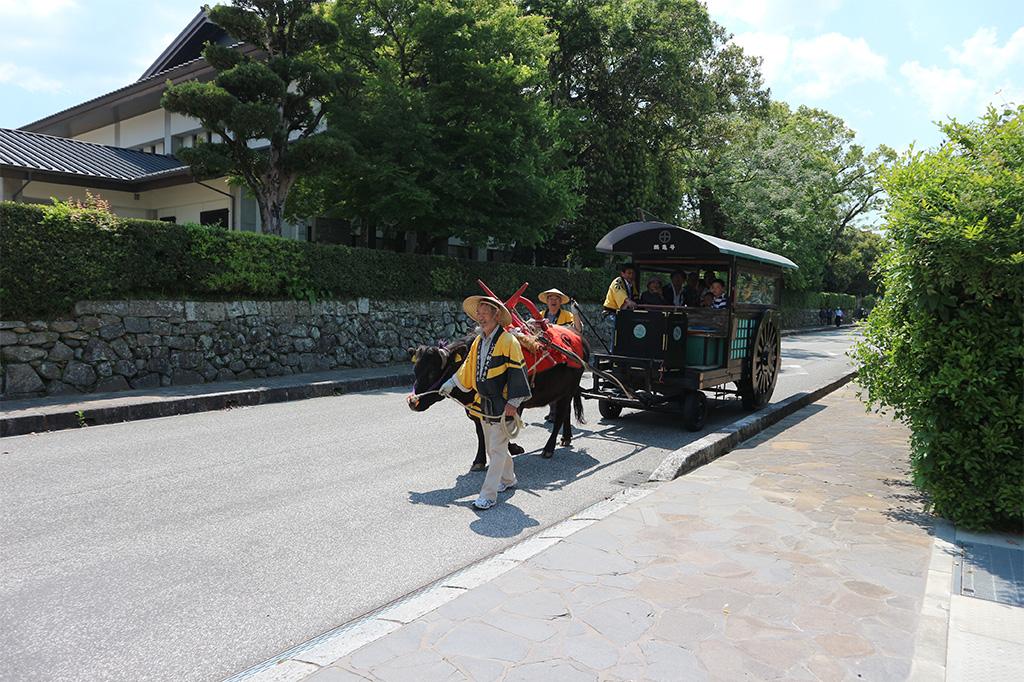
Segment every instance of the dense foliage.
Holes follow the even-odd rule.
[[[554,43],[541,17],[523,15],[511,0],[382,0],[336,0],[329,15],[339,28],[340,39],[327,51],[328,60],[352,82],[326,108],[328,124],[352,153],[301,181],[288,212],[297,216],[326,215],[357,221],[364,239],[380,228],[414,232],[417,252],[428,253],[442,246],[453,236],[475,246],[518,244],[532,246],[550,235],[555,224],[571,215],[577,204],[578,173],[569,167],[558,136],[558,116],[546,98],[547,60]]]
[[[160,104],[167,110],[197,118],[217,139],[177,152],[198,177],[234,176],[246,184],[258,203],[263,231],[280,236],[286,199],[301,171],[322,165],[340,156],[345,147],[332,135],[319,134],[325,107],[342,87],[344,76],[322,64],[317,49],[335,42],[338,28],[314,10],[317,3],[307,0],[235,0],[232,5],[206,6],[207,16],[235,39],[259,49],[258,56],[247,55],[243,50],[207,42],[202,55],[218,73],[212,82],[189,81],[167,87]]]
[[[862,282],[848,266],[854,265],[853,251],[869,238],[856,234],[858,221],[879,207],[881,190],[877,175],[895,156],[886,146],[869,153],[854,142],[854,134],[839,117],[818,109],[800,107],[795,111],[783,103],[773,102],[766,117],[735,116],[722,125],[720,144],[708,147],[696,162],[693,183],[688,190],[688,219],[703,231],[785,255],[801,266],[799,270],[787,273],[787,287],[808,290],[824,288],[852,293],[873,293],[865,271]],[[869,270],[878,251],[861,251],[856,258]]]
[[[482,277],[495,291],[509,295],[527,280],[532,292],[554,287],[573,293],[580,301],[601,301],[614,272],[602,270],[571,270],[455,260],[451,258],[316,244],[245,232],[229,232],[218,228],[119,218],[102,210],[77,208],[64,204],[40,206],[0,202],[0,314],[4,319],[31,318],[68,313],[76,300],[160,297],[186,297],[202,299],[277,298],[299,299],[369,297],[380,299],[453,299],[480,292],[475,280]]]
[[[879,265],[886,293],[869,316],[864,338],[853,353],[860,364],[859,380],[869,403],[890,409],[912,429],[912,463],[916,482],[928,495],[937,512],[967,527],[981,527],[1008,522],[1019,529],[1024,519],[1024,246],[1024,107],[1000,112],[991,109],[981,120],[968,124],[952,122],[941,127],[947,139],[936,151],[906,153],[883,180],[888,198],[886,248]]]

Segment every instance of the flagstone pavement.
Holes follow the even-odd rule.
[[[934,589],[933,535],[941,525],[922,510],[922,501],[908,480],[908,431],[888,418],[866,412],[849,386],[777,424],[722,458],[669,484],[569,537],[508,572],[317,671],[307,681],[374,680],[868,680],[944,679],[948,619],[948,573],[939,568],[939,590]]]

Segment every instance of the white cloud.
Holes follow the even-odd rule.
[[[863,38],[851,38],[838,33],[827,33],[808,40],[795,42],[792,49],[793,70],[796,82],[795,93],[813,99],[826,99],[848,86],[871,80],[885,80],[887,62],[885,57],[874,52]]]
[[[938,67],[925,67],[915,60],[901,65],[900,72],[907,80],[911,90],[926,106],[930,115],[934,117],[943,117],[952,112],[961,110],[976,97],[979,86],[976,81],[964,75],[959,68],[946,69]]]
[[[999,47],[996,29],[990,28],[981,28],[962,43],[961,49],[947,47],[946,51],[953,63],[980,72],[1000,73],[1019,62],[1024,62],[1024,27],[1020,27],[1008,40],[1005,45]]]
[[[945,50],[951,63],[949,67],[934,65],[925,66],[916,61],[904,62],[899,71],[907,80],[912,91],[926,106],[930,115],[937,118],[978,116],[989,104],[999,105],[1024,102],[1024,85],[1020,78],[1021,69],[1015,67],[1024,63],[1024,26],[1016,30],[1003,45],[999,44],[997,30],[990,28],[980,28],[957,48],[948,46]]]
[[[54,93],[63,90],[63,84],[59,81],[45,76],[33,69],[19,66],[9,62],[0,62],[0,84],[10,84],[31,92],[47,92]]]
[[[843,4],[843,0],[816,0],[812,3],[805,0],[705,0],[709,14],[713,19],[728,26],[740,23],[762,30],[773,30],[798,26],[820,26],[828,16],[835,12]]]
[[[766,84],[773,88],[785,86],[798,96],[814,100],[828,99],[848,86],[863,82],[886,79],[887,61],[885,57],[873,51],[863,38],[853,38],[837,33],[828,33],[804,40],[792,40],[782,33],[762,32],[746,32],[734,36],[733,41],[742,47],[747,54],[760,56]]]
[[[771,86],[783,76],[783,70],[789,55],[790,47],[790,40],[787,36],[775,33],[753,32],[748,32],[734,36],[733,41],[745,50],[747,54],[762,57],[761,71],[767,84]]]
[[[76,0],[0,0],[0,17],[7,18],[20,18],[45,19],[77,6]]]

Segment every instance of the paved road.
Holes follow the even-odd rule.
[[[0,452],[0,676],[11,679],[116,679],[213,680],[237,672],[505,547],[604,498],[654,469],[666,453],[702,435],[687,433],[667,415],[627,411],[615,422],[602,421],[593,402],[586,403],[590,423],[580,427],[573,449],[559,449],[552,461],[536,456],[546,436],[539,428],[529,427],[519,441],[532,450],[515,461],[520,487],[486,515],[470,509],[483,475],[466,473],[476,445],[469,421],[448,402],[419,415],[404,408],[401,391],[392,390],[2,439]],[[776,400],[816,387],[847,371],[848,331],[786,337]],[[709,429],[745,415],[734,401],[715,409]],[[542,411],[526,413],[537,423]]]

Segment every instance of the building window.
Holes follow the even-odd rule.
[[[171,223],[176,223],[176,216],[165,216],[158,219],[161,221]]]
[[[205,226],[218,226],[227,229],[229,228],[229,208],[200,212],[200,223]]]

